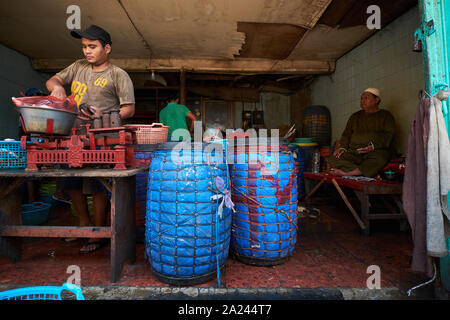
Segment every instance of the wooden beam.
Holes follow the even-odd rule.
[[[7,188],[3,190],[0,194],[0,200],[1,200],[6,197],[13,191],[17,188],[24,182],[26,178],[22,177],[18,178],[17,178],[10,184],[9,184]]]
[[[284,88],[280,86],[275,86],[268,84],[270,85],[263,85],[259,87],[259,90],[262,92],[273,92],[286,95],[289,95],[295,92],[295,90],[293,89]]]
[[[132,58],[134,59],[110,59],[111,63],[129,72],[148,72],[149,70],[170,72],[177,71],[184,69],[186,72],[223,73],[251,73],[272,74],[276,73],[283,74],[329,74],[334,72],[335,68],[335,61],[307,60],[283,60],[261,59],[239,59],[229,60],[207,59],[154,59],[149,63],[149,59]],[[32,59],[32,65],[34,69],[46,72],[54,72],[59,71],[73,63],[73,59]]]
[[[186,72],[183,68],[180,72],[180,87],[179,92],[180,98],[180,102],[182,105],[186,105]]]
[[[234,75],[221,75],[203,74],[188,74],[187,77],[188,79],[193,80],[213,81],[232,81],[236,78],[235,77]]]
[[[108,227],[86,227],[44,226],[5,226],[2,232],[2,237],[46,237],[59,238],[66,237],[89,238],[111,238],[111,229]]]
[[[110,193],[112,192],[112,186],[109,182],[108,179],[104,178],[97,178]],[[136,116],[136,113],[135,114]]]
[[[239,88],[217,87],[188,87],[187,91],[206,97],[214,99],[232,101],[238,101],[259,102],[260,99],[259,90],[255,88]]]

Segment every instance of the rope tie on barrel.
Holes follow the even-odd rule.
[[[241,194],[246,200],[250,200],[251,201],[257,205],[262,208],[274,209],[275,212],[279,213],[286,218],[289,222],[295,226],[296,230],[298,230],[298,227],[296,222],[298,219],[296,214],[294,219],[293,219],[289,217],[289,212],[283,210],[279,210],[276,206],[264,205],[259,202],[253,198],[247,195],[243,192],[234,186],[232,186],[233,190],[234,190]]]
[[[234,205],[231,199],[230,192],[225,187],[229,185],[230,181],[228,169],[228,163],[225,157],[227,176],[227,183],[219,176],[215,176],[215,179],[213,180],[214,175],[212,171],[211,162],[210,156],[208,156],[208,165],[210,170],[211,184],[215,188],[210,188],[208,189],[216,195],[211,196],[211,200],[216,200],[217,210],[215,216],[215,222],[216,226],[215,230],[216,242],[216,265],[217,273],[218,287],[221,287],[220,274],[220,270],[219,255],[218,251],[219,247],[218,245],[219,241],[219,218],[222,219],[223,215],[223,207],[224,205],[235,212]],[[220,198],[221,200],[220,205],[219,202]]]

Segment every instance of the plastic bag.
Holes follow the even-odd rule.
[[[12,101],[17,107],[26,106],[44,106],[74,113],[78,113],[78,109],[77,104],[72,95],[71,95],[64,99],[59,99],[55,97],[51,96],[43,96],[17,97],[12,97]]]

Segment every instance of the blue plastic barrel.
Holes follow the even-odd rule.
[[[219,273],[228,256],[231,233],[231,210],[224,206],[222,212],[219,211],[224,189],[230,191],[230,185],[228,177],[228,170],[221,144],[165,142],[157,145],[148,173],[148,186],[145,241],[146,245],[146,253],[153,272],[160,280],[172,284],[193,284],[207,281]],[[220,188],[220,180],[224,186]],[[212,146],[217,149],[211,151]]]
[[[236,211],[233,216],[231,247],[234,255],[237,259],[247,264],[267,266],[283,263],[293,252],[297,237],[297,178],[294,157],[287,144],[281,144],[277,147],[266,146],[266,150],[252,146],[247,143],[244,150],[239,144],[235,147],[234,159],[230,166],[230,175],[232,183],[232,193]]]
[[[296,166],[297,166],[297,178],[298,200],[302,199],[306,196],[305,185],[303,175],[304,172],[312,172],[312,165],[313,155],[316,149],[317,149],[317,145],[311,146],[304,145],[298,144],[290,144],[289,147],[292,150]]]
[[[294,160],[296,167],[297,180],[298,200],[302,199],[305,195],[304,192],[303,173],[305,170],[305,154],[303,149],[297,145],[293,144],[290,144],[289,147],[291,150],[293,154]]]
[[[141,243],[145,243],[145,227],[147,196],[147,188],[148,172],[141,172],[136,175],[136,229],[137,233],[136,242]],[[155,149],[155,145],[142,145],[135,145],[134,155],[137,163],[137,167],[149,167],[151,163]]]

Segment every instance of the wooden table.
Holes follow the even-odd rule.
[[[316,192],[323,183],[332,183],[349,209],[362,231],[366,235],[370,233],[370,220],[396,219],[405,222],[407,218],[401,202],[402,188],[402,183],[398,182],[376,181],[359,181],[335,176],[325,173],[318,173],[304,172],[303,177],[307,179],[320,181],[305,198],[305,202]],[[370,214],[370,195],[386,195],[381,199],[390,212],[384,213]],[[346,187],[352,189],[360,201],[361,205],[361,219],[359,216],[340,187]],[[396,209],[392,203],[387,200],[393,200],[398,209]]]
[[[0,254],[9,258],[14,263],[21,259],[21,237],[53,237],[60,238],[69,237],[92,238],[111,238],[111,264],[110,277],[112,282],[116,282],[120,279],[123,263],[127,259],[133,264],[136,259],[136,231],[135,206],[136,174],[147,170],[147,168],[140,168],[124,170],[102,169],[85,168],[81,169],[42,169],[38,171],[12,170],[0,170]],[[21,196],[17,189],[27,178],[96,177],[111,193],[111,227],[40,226],[23,226],[21,216]]]

